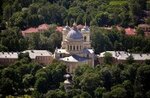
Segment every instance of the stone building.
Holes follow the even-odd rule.
[[[14,62],[18,60],[18,53],[16,52],[0,52],[0,65],[9,65],[14,63]]]
[[[112,54],[112,62],[113,64],[126,63],[127,59],[130,55],[132,55],[134,62],[139,63],[145,63],[146,60],[150,60],[150,54],[142,54],[134,53],[130,53],[123,51],[108,51],[104,52],[100,53],[101,54],[97,56],[101,65],[102,64],[104,63],[104,56],[105,58],[104,54],[107,52]]]
[[[150,25],[146,24],[139,24],[138,27],[139,28],[143,30],[146,37],[149,37],[150,35]]]
[[[75,24],[74,22],[73,27],[65,26],[63,29],[62,34],[63,32],[62,41],[62,47],[59,49],[56,48],[55,52],[54,53],[54,58],[63,62],[66,63],[67,67],[67,71],[71,73],[73,72],[78,65],[87,64],[93,66],[94,66],[94,57],[95,55],[93,49],[91,48],[90,31],[89,27],[85,25],[81,30],[78,29],[76,23]]]
[[[22,52],[23,53],[27,53],[28,51],[29,55],[29,56],[33,62],[38,62],[36,63],[47,65],[52,63],[53,59],[52,53],[46,50],[27,50]]]
[[[40,64],[46,65],[51,64],[53,60],[53,56],[52,53],[46,50],[26,50],[20,53],[29,53],[29,56],[33,62],[36,62]],[[0,52],[0,65],[8,65],[12,64],[18,60],[19,54],[18,52]]]

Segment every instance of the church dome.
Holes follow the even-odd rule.
[[[83,35],[82,34],[79,30],[76,29],[72,29],[72,31],[71,29],[67,35],[67,39],[76,40],[82,40],[83,39]]]

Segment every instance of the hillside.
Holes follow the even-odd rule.
[[[2,8],[1,15],[1,20],[3,25],[7,27],[8,26],[17,26],[22,29],[33,26],[36,26],[43,23],[63,25],[65,25],[67,21],[69,24],[73,23],[75,20],[78,24],[82,24],[86,22],[87,22],[88,25],[95,25],[99,26],[114,25],[119,25],[117,24],[124,26],[132,25],[136,25],[140,22],[140,18],[144,16],[143,15],[142,10],[146,9],[146,0],[95,0],[11,0],[7,1],[3,0]]]

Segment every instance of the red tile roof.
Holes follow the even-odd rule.
[[[125,34],[128,35],[133,36],[131,35],[136,35],[136,30],[131,28],[126,28],[125,30]]]
[[[77,26],[78,29],[81,29],[85,26],[80,24],[78,25]]]
[[[45,31],[43,30],[47,30],[51,27],[47,24],[42,24],[37,27],[38,28],[31,27],[23,31],[21,31],[23,36],[26,36],[26,34],[36,33],[41,31],[41,30]]]
[[[38,26],[38,29],[41,30],[47,30],[51,27],[47,24],[42,24]]]
[[[61,32],[63,31],[63,27],[59,26],[57,26],[56,29],[56,31]]]
[[[39,29],[35,28],[32,27],[27,29],[23,31],[22,30],[22,35],[25,36],[25,34],[30,33],[35,33],[39,31],[37,30]]]

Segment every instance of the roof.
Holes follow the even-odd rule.
[[[85,48],[87,49],[83,49],[83,53],[88,54],[93,54],[94,53],[93,49],[89,49]]]
[[[79,30],[75,29],[71,29],[67,35],[67,39],[76,40],[78,40],[83,39],[83,35],[82,34]]]
[[[0,58],[5,58],[18,59],[18,53],[16,52],[0,52]]]
[[[36,29],[35,27],[31,27],[25,30],[21,31],[23,36],[25,36],[26,33],[36,33],[41,31],[42,30],[49,30],[50,26],[47,24],[43,24],[39,25]]]
[[[131,28],[126,28],[125,30],[125,34],[128,35],[135,35],[136,33],[135,34],[136,30]]]
[[[56,31],[61,32],[63,31],[63,27],[59,26],[57,26],[56,29]]]
[[[64,82],[64,84],[71,84],[71,83],[67,78]]]
[[[61,54],[65,53],[63,54],[68,54],[70,53],[65,50],[67,49],[56,49],[57,54],[58,53],[63,53]]]
[[[150,25],[146,24],[139,24],[138,27],[150,27]]]
[[[23,31],[21,32],[23,33],[34,33],[38,32],[38,29],[33,27],[27,29]]]
[[[40,25],[39,25],[37,29],[42,30],[47,30],[51,27],[47,24],[42,24]]]
[[[22,52],[23,53],[27,53],[28,52],[31,59],[34,59],[38,56],[52,56],[52,53],[46,50],[27,50]]]
[[[70,55],[72,56],[61,58],[60,59],[61,61],[70,62],[84,62],[88,60],[87,58],[78,56],[79,55]]]
[[[80,24],[78,25],[77,26],[78,29],[81,29],[85,26]]]
[[[85,25],[81,30],[81,32],[90,32],[90,31],[89,27]]]
[[[128,56],[129,57],[131,54],[131,53],[130,53],[123,51],[105,51],[110,53],[113,55],[111,56],[119,60],[126,60]],[[133,55],[134,60],[150,60],[150,54],[142,54],[132,53],[132,57]],[[101,52],[103,53],[100,53],[99,57],[104,57],[104,53],[106,52]]]

